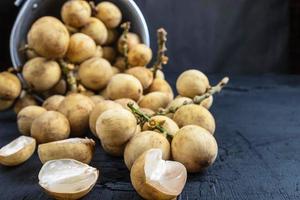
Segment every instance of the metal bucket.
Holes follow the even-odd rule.
[[[43,16],[55,16],[60,18],[60,10],[64,2],[68,0],[27,0],[22,7],[19,13],[15,22],[11,33],[10,42],[10,52],[13,65],[16,68],[23,65],[26,61],[26,57],[24,53],[18,50],[26,44],[27,38],[26,40],[27,34],[32,24],[39,18]],[[150,45],[149,34],[148,28],[143,15],[138,7],[133,0],[109,0],[117,5],[121,10],[123,14],[123,21],[130,21],[132,26],[132,31],[140,35],[142,42],[149,46]],[[101,1],[99,0],[95,0],[95,4]]]

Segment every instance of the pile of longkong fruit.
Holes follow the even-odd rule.
[[[27,36],[27,44],[21,49],[28,59],[24,66],[6,71],[0,73],[0,110],[13,108],[17,115],[18,129],[22,135],[0,149],[0,164],[7,166],[16,166],[28,160],[35,151],[37,142],[37,153],[43,165],[38,176],[40,186],[51,196],[58,199],[77,199],[87,194],[96,183],[99,175],[99,170],[88,165],[93,158],[95,144],[93,139],[83,138],[89,129],[99,141],[105,152],[110,155],[123,157],[130,174],[132,185],[143,198],[151,200],[174,199],[183,191],[187,177],[187,172],[192,173],[200,172],[214,163],[218,150],[217,142],[214,137],[215,121],[208,109],[212,106],[214,94],[220,92],[229,80],[226,76],[216,86],[211,86],[205,74],[195,69],[185,71],[177,79],[176,86],[179,96],[175,97],[169,84],[164,78],[162,67],[167,63],[166,48],[167,32],[163,29],[157,29],[158,50],[156,58],[149,67],[152,57],[152,50],[141,42],[139,35],[130,31],[130,22],[122,22],[122,13],[117,6],[109,2],[102,2],[97,5],[83,0],[69,0],[61,8],[61,21],[53,16],[40,17],[31,27]]]

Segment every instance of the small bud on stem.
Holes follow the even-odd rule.
[[[59,59],[59,63],[61,67],[61,69],[63,73],[67,80],[69,91],[73,92],[77,92],[78,88],[77,90],[77,81],[74,75],[74,71],[75,67],[73,64],[70,64],[63,60],[64,59]]]
[[[150,128],[155,129],[156,129],[161,132],[161,133],[167,137],[168,137],[172,138],[173,136],[167,133],[167,132],[162,126],[162,124],[152,119],[147,115],[141,111],[137,108],[135,108],[133,103],[128,103],[127,105],[131,110],[133,114],[137,117],[138,121],[143,122],[143,124],[142,125],[147,122]]]
[[[158,29],[157,32],[158,44],[157,59],[152,68],[154,78],[155,78],[158,70],[162,70],[162,66],[167,64],[168,62],[168,58],[165,54],[165,53],[167,50],[166,46],[167,38],[167,32],[162,28]]]

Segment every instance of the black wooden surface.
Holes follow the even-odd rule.
[[[204,199],[223,200],[274,199],[279,200],[300,199],[300,105],[300,76],[261,76],[259,77],[232,77],[230,86],[220,95],[216,97],[212,112],[216,118],[217,126],[216,136],[219,146],[219,154],[215,164],[202,174],[189,175],[187,184],[182,194],[178,199],[189,200]],[[100,169],[101,175],[92,192],[83,199],[100,199],[109,200],[113,199],[132,200],[141,199],[130,184],[129,173],[121,159],[111,157],[105,154],[97,143],[97,150],[93,161],[91,165]],[[36,200],[48,198],[39,186],[37,177],[41,164],[36,155],[35,155],[24,164],[14,168],[0,167],[0,189],[1,199],[12,200],[17,199]],[[8,112],[0,114],[0,146],[4,145],[19,135],[16,126],[14,114]],[[214,83],[219,77],[210,76]]]

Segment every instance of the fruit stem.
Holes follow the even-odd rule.
[[[161,124],[152,119],[147,115],[137,108],[135,108],[133,103],[128,103],[127,106],[131,109],[132,113],[136,116],[139,122],[143,124],[147,122],[150,128],[155,129],[156,129],[160,132],[166,137],[168,137],[172,138],[173,136],[167,133],[167,132],[161,125]]]
[[[131,25],[131,23],[129,22],[124,22],[121,26],[122,30],[123,28],[123,33],[122,33],[120,41],[122,49],[122,50],[121,54],[122,53],[125,60],[125,68],[128,69],[128,53],[129,49],[128,44],[128,35]]]
[[[165,53],[167,50],[166,44],[167,40],[167,33],[164,28],[161,28],[157,30],[158,46],[157,57],[156,61],[153,66],[152,69],[154,78],[155,78],[158,70],[162,70],[163,65],[166,65],[168,62],[168,58],[165,54]]]
[[[177,107],[171,107],[167,109],[160,109],[156,115],[166,115],[172,113],[174,113],[181,107],[188,104],[201,104],[201,102],[217,93],[220,93],[224,87],[228,84],[229,80],[229,78],[228,77],[224,77],[218,84],[212,87],[208,88],[208,90],[203,95],[197,96],[194,97],[193,101],[184,101],[183,104]]]
[[[194,97],[193,101],[195,104],[199,104],[204,100],[217,93],[220,93],[222,91],[223,87],[224,87],[228,84],[229,80],[229,78],[228,77],[224,77],[217,85],[209,88],[203,95],[197,96]]]
[[[61,69],[63,73],[67,80],[69,91],[73,92],[77,92],[78,91],[77,86],[77,81],[75,77],[74,72],[75,66],[72,64],[67,63],[67,62],[62,59],[59,59],[59,63],[61,67]]]

